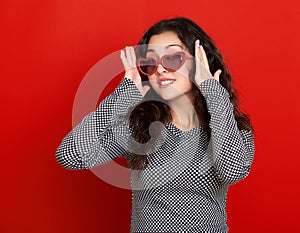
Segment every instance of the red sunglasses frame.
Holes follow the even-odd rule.
[[[153,74],[157,71],[159,65],[161,64],[165,70],[166,69],[169,72],[174,72],[182,67],[182,66],[186,60],[186,59],[190,59],[194,57],[190,56],[184,52],[176,52],[172,54],[167,54],[163,56],[159,59],[151,58],[138,58],[137,60],[137,64],[136,64],[139,71],[143,74],[147,76],[149,76]],[[169,67],[164,64],[164,59],[167,57],[172,57],[177,55],[181,55],[181,62],[176,69],[173,69]],[[147,73],[142,70],[141,67],[140,63],[143,61],[150,61],[148,60],[153,60],[157,63],[155,63],[155,67],[151,73]]]

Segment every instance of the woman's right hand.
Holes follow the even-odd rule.
[[[121,50],[121,54],[120,55],[125,71],[125,77],[132,80],[133,82],[137,87],[143,96],[149,91],[150,87],[147,85],[143,86],[141,77],[136,66],[136,55],[133,47],[128,47],[128,46],[123,50]]]

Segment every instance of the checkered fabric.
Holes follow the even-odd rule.
[[[211,79],[200,83],[199,88],[206,100],[209,112],[211,116],[210,124],[211,132],[209,136],[201,125],[189,131],[182,131],[170,122],[161,127],[161,137],[156,143],[160,146],[150,149],[145,145],[144,155],[148,157],[149,163],[144,171],[131,171],[132,197],[132,207],[131,232],[203,232],[224,233],[229,231],[226,222],[226,199],[229,185],[233,184],[246,177],[249,173],[254,153],[254,142],[252,132],[238,129],[233,112],[233,107],[229,99],[228,92],[215,80]],[[103,100],[97,109],[85,117],[80,124],[71,131],[63,140],[56,153],[57,161],[63,166],[69,169],[85,169],[94,167],[109,161],[117,157],[124,156],[128,158],[132,152],[136,152],[132,146],[135,142],[131,135],[126,116],[130,108],[135,106],[143,100],[139,91],[130,79],[124,78],[120,84],[113,93]]]

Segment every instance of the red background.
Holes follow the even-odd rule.
[[[239,0],[195,1],[154,1],[136,0],[130,1],[68,0],[27,0],[1,0],[0,5],[0,24],[1,130],[1,157],[0,232],[62,232],[66,233],[97,232],[129,232],[131,196],[130,191],[117,188],[106,183],[89,171],[68,171],[59,166],[55,160],[55,151],[61,140],[72,127],[72,107],[75,94],[82,79],[88,70],[102,58],[126,45],[135,45],[145,30],[159,19],[181,15],[193,19],[211,35],[222,52],[232,72],[244,109],[251,115],[256,131],[256,151],[254,163],[249,178],[231,187],[228,199],[228,222],[232,233],[243,232],[267,233],[286,232],[300,232],[299,219],[299,184],[298,180],[299,154],[299,94],[300,8],[295,0],[277,1]]]

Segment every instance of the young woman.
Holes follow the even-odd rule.
[[[117,157],[125,156],[131,169],[132,205],[131,232],[228,232],[226,221],[226,200],[228,187],[244,178],[248,175],[253,158],[254,150],[253,130],[249,118],[239,110],[239,104],[229,71],[224,63],[221,55],[211,39],[197,24],[186,18],[174,18],[160,21],[149,29],[144,35],[136,48],[128,47],[121,51],[121,59],[125,68],[125,76],[114,92],[101,102],[98,108],[83,119],[81,123],[66,136],[57,150],[57,159],[60,164],[69,169],[86,169],[102,164]]]

